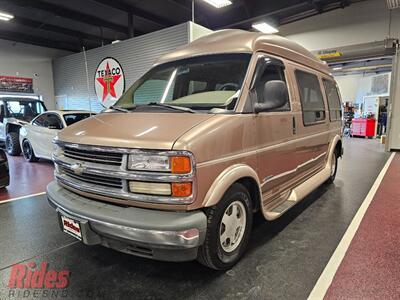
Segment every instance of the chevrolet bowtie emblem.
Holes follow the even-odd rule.
[[[71,170],[77,175],[81,175],[84,171],[85,170],[85,166],[81,164],[77,163],[71,166]]]

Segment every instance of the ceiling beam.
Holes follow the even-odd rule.
[[[274,10],[264,14],[260,14],[260,15],[245,19],[239,20],[236,22],[231,23],[220,27],[218,28],[232,28],[256,21],[264,19],[268,17],[272,17],[273,15],[289,11],[295,9],[306,7],[308,6],[308,2],[302,2],[304,3],[300,3],[290,6],[289,6],[279,9]]]
[[[25,26],[37,29],[58,33],[78,38],[94,41],[101,43],[111,43],[112,40],[108,39],[95,35],[69,29],[62,27],[33,20],[22,17],[16,16],[9,22],[12,23],[19,24]]]
[[[0,30],[0,39],[10,40],[11,41],[30,44],[44,47],[57,49],[70,51],[75,52],[80,52],[78,44],[74,45],[69,42],[65,42],[50,40],[43,38],[35,36],[8,31],[4,30]]]
[[[39,0],[4,0],[10,3],[16,5],[23,7],[27,7],[36,9],[44,11],[58,16],[76,21],[82,23],[92,25],[92,26],[108,28],[113,30],[119,32],[126,34],[128,33],[128,28],[125,26],[119,25],[100,18],[67,8],[50,3]]]
[[[169,27],[177,24],[166,19],[145,11],[141,9],[122,2],[115,0],[112,1],[108,0],[91,0],[91,1],[102,4],[102,5],[114,8],[115,9],[126,12],[127,13],[131,12],[133,15],[142,19],[149,21],[162,27]]]
[[[321,1],[311,0],[309,2],[311,6],[313,6],[316,11],[320,14],[323,12],[324,6],[322,2]]]

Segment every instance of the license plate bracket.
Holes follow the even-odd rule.
[[[73,219],[69,217],[63,216],[65,215],[60,214],[62,231],[72,236],[81,241],[82,241],[82,233],[81,226],[80,222]]]

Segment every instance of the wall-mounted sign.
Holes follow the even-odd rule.
[[[27,93],[33,93],[33,80],[32,78],[28,78],[9,76],[0,76],[0,91],[5,92]]]
[[[317,57],[322,60],[326,59],[335,58],[343,56],[343,53],[336,50],[325,50],[318,52],[318,53]]]
[[[107,108],[113,105],[125,91],[125,77],[121,66],[118,61],[111,57],[107,57],[101,61],[96,70],[95,77],[95,91],[98,99],[103,106]]]

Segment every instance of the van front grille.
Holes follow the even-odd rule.
[[[74,173],[72,170],[65,168],[61,167],[60,170],[62,173],[76,180],[79,180],[84,182],[101,186],[106,187],[122,189],[123,185],[121,179],[117,178],[107,177],[85,173],[79,174]]]
[[[98,151],[93,151],[78,149],[72,147],[64,146],[63,150],[64,156],[69,158],[88,162],[95,163],[120,166],[123,158],[123,154],[119,153],[106,152]]]

